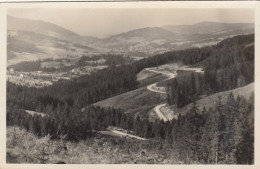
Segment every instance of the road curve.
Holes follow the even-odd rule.
[[[164,87],[158,87],[156,86],[156,83],[147,86],[147,89],[153,92],[157,92],[157,93],[166,94],[166,92],[165,91],[160,91],[160,90],[158,90],[159,89],[161,88],[162,90],[164,90]],[[157,89],[157,90],[156,90]]]
[[[151,68],[147,68],[144,70],[150,71],[156,73],[157,73],[164,75],[169,77],[168,78],[164,80],[163,81],[171,79],[176,77],[177,73],[176,71],[173,73],[169,72],[165,73],[167,72],[162,72],[155,70]],[[155,83],[154,83],[147,86],[147,89],[153,92],[161,93],[162,94],[166,94],[166,91],[161,91],[165,89],[164,87],[157,87],[157,83],[159,82]]]
[[[154,110],[155,112],[160,119],[166,121],[168,120],[162,113],[160,110],[162,107],[166,106],[166,103],[158,105],[154,108]]]

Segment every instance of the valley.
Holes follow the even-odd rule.
[[[7,127],[6,137],[7,163],[31,163],[110,164],[254,164],[254,104],[255,75],[255,43],[254,24],[242,23],[200,22],[188,25],[169,25],[149,27],[142,27],[101,38],[90,36],[81,35],[55,24],[41,20],[25,19],[7,16],[7,25],[6,123]]]

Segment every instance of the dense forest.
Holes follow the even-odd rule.
[[[199,95],[210,94],[242,86],[254,81],[254,44],[254,35],[245,35],[235,37],[225,40],[214,46],[169,52],[149,57],[133,63],[117,65],[112,64],[106,69],[68,81],[57,82],[51,86],[38,89],[32,87],[20,86],[7,82],[7,125],[16,125],[21,126],[39,136],[50,134],[53,139],[57,139],[66,134],[68,140],[78,141],[93,136],[97,131],[106,129],[108,125],[118,126],[133,132],[137,135],[143,137],[158,140],[166,144],[170,144],[172,148],[178,152],[180,159],[186,159],[188,163],[196,161],[202,163],[225,163],[229,164],[234,163],[253,164],[254,142],[254,128],[253,123],[254,115],[253,94],[249,102],[242,97],[234,98],[231,93],[226,103],[221,103],[221,97],[215,106],[208,110],[201,112],[196,108],[196,100]],[[136,74],[145,68],[157,66],[175,62],[181,62],[188,65],[201,66],[205,69],[203,75],[192,74],[182,81],[175,79],[170,82],[168,86],[168,102],[180,106],[193,102],[193,108],[185,115],[179,115],[178,119],[166,122],[160,121],[151,122],[147,119],[133,116],[112,108],[103,108],[91,106],[92,103],[138,88],[138,83],[136,78]],[[25,110],[33,110],[45,113],[44,117],[36,115],[32,116],[25,112]]]
[[[54,111],[51,107],[47,107],[45,111],[48,112],[48,116],[43,117],[38,115],[31,116],[23,110],[8,106],[7,113],[7,125],[16,126],[21,126],[27,130],[32,132],[39,136],[50,135],[52,139],[58,139],[66,135],[67,140],[80,141],[94,136],[96,131],[105,130],[109,125],[118,126],[133,132],[137,135],[146,138],[158,140],[167,144],[171,145],[171,148],[178,152],[179,156],[178,158],[186,161],[186,163],[194,162],[207,163],[214,163],[231,164],[235,163],[244,164],[252,164],[254,151],[254,128],[253,124],[254,118],[254,97],[253,94],[248,102],[242,97],[234,98],[231,92],[226,103],[222,103],[220,97],[218,102],[213,108],[200,112],[196,107],[196,102],[193,103],[193,108],[185,115],[179,115],[178,119],[166,122],[162,121],[149,122],[147,119],[142,119],[138,116],[135,118],[114,109],[102,109],[97,107],[89,106],[83,111],[74,107],[62,107],[58,106]]]
[[[198,74],[191,73],[191,75],[180,79],[176,78],[168,83],[168,88],[167,99],[169,104],[177,104],[180,108],[190,103],[199,96],[204,95],[209,95],[215,93],[240,87],[248,84],[254,82],[254,45],[252,45],[253,37],[250,36],[246,37],[236,37],[232,39],[225,40],[213,48],[212,48],[210,56],[201,62],[196,64],[203,65],[204,69],[204,74]],[[237,44],[241,44],[240,46]]]

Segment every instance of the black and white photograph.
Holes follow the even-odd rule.
[[[97,7],[87,8],[68,7],[27,7],[6,8],[6,26],[5,30],[6,46],[5,88],[6,92],[5,99],[5,160],[5,164],[113,164],[180,165],[255,165],[255,69],[255,8],[204,8],[184,8],[176,7],[162,8],[154,6],[144,8],[140,7],[103,8]]]

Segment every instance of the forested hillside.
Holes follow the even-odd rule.
[[[40,137],[50,134],[51,139],[58,139],[66,134],[68,140],[77,141],[83,140],[91,137],[95,137],[96,131],[105,130],[109,125],[121,127],[130,131],[139,136],[155,140],[166,145],[170,145],[169,151],[175,151],[178,155],[177,159],[184,159],[186,163],[219,163],[232,164],[236,163],[247,164],[253,164],[254,144],[254,96],[252,95],[249,101],[240,96],[235,98],[231,92],[227,102],[222,103],[220,97],[217,104],[208,110],[201,112],[197,109],[196,100],[200,95],[206,95],[243,86],[254,81],[254,35],[244,35],[231,38],[223,41],[217,45],[208,47],[169,52],[163,54],[157,55],[129,64],[123,64],[119,66],[112,64],[109,68],[73,79],[69,81],[62,81],[41,89],[17,85],[7,82],[7,125],[14,126],[20,126]],[[168,91],[168,102],[171,104],[176,104],[181,107],[193,102],[193,108],[185,115],[180,116],[176,119],[167,122],[161,121],[150,122],[146,119],[124,113],[119,109],[94,107],[91,104],[101,100],[139,88],[136,74],[145,68],[158,66],[168,63],[176,63],[178,62],[192,66],[201,65],[204,69],[204,75],[192,74],[181,80],[177,78],[173,79],[169,84]],[[25,112],[25,110],[33,110],[46,114],[44,117],[36,115],[32,116]]]
[[[203,95],[209,95],[215,93],[240,87],[248,84],[254,81],[254,36],[240,36],[229,39],[225,40],[220,43],[216,46],[211,49],[210,56],[200,62],[195,64],[204,66],[204,74],[195,74],[193,73],[189,76],[185,78],[180,79],[176,78],[172,80],[172,82],[168,83],[168,104],[177,104],[180,108],[190,103],[194,100],[196,100],[198,96]]]
[[[58,139],[65,135],[68,140],[77,141],[83,140],[95,136],[95,131],[103,130],[110,125],[114,126],[118,126],[128,130],[133,131],[136,135],[147,138],[157,140],[171,145],[167,151],[175,151],[178,155],[177,159],[183,160],[187,163],[192,163],[197,162],[201,163],[244,164],[252,164],[254,151],[254,128],[253,124],[254,118],[254,96],[252,95],[249,101],[245,100],[242,96],[235,99],[231,92],[226,103],[222,103],[220,97],[218,103],[207,111],[200,112],[196,106],[196,102],[194,102],[193,107],[190,112],[183,116],[179,115],[178,119],[166,122],[160,121],[150,122],[146,119],[135,118],[113,109],[104,109],[89,107],[83,112],[80,109],[68,107],[59,107],[55,110],[48,106],[45,111],[50,115],[43,117],[36,115],[32,116],[16,108],[7,108],[7,125],[16,126],[20,126],[32,132],[38,136],[50,135],[52,139]]]

